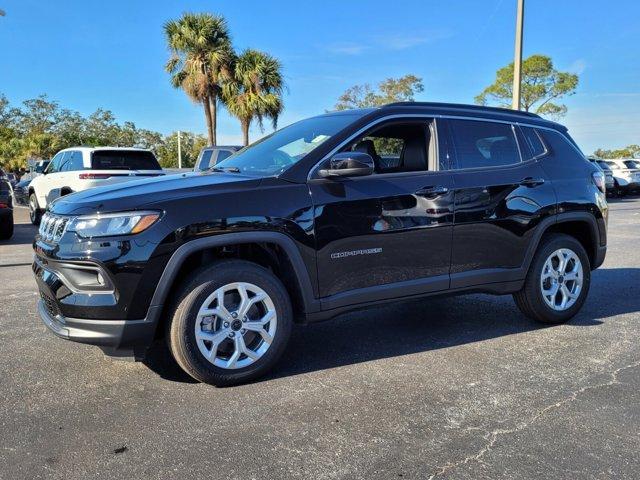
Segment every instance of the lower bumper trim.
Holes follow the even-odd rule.
[[[52,316],[46,307],[44,302],[41,298],[38,302],[38,312],[41,319],[50,331],[57,336],[71,341],[100,346],[106,351],[113,351],[115,356],[120,352],[144,352],[150,345],[154,338],[160,307],[150,307],[147,318],[140,320],[102,320],[67,318],[60,315]]]

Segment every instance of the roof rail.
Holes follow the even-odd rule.
[[[540,116],[534,113],[520,110],[514,110],[506,108],[476,105],[451,103],[433,102],[426,102],[406,101],[404,102],[397,102],[386,104],[382,108],[390,107],[405,106],[427,107],[436,108],[446,108],[466,110],[474,110],[500,113],[514,115],[520,115],[530,117],[541,118]]]

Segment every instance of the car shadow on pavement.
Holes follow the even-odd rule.
[[[289,346],[283,358],[269,375],[258,382],[386,358],[400,356],[482,341],[548,327],[536,323],[523,316],[516,307],[510,296],[469,295],[457,297],[435,298],[386,304],[342,315],[325,322],[303,326],[295,326]],[[602,324],[605,319],[616,315],[640,312],[640,297],[635,290],[640,283],[640,268],[619,268],[615,269],[600,269],[594,272],[589,296],[583,310],[567,324],[576,327],[592,327]],[[164,346],[159,346],[146,361],[147,366],[163,378],[180,382],[194,382],[173,361]],[[615,302],[611,302],[612,292],[624,293]]]
[[[8,240],[1,240],[0,243],[1,246],[17,245],[31,245],[37,232],[38,227],[31,224],[15,223],[13,236]]]

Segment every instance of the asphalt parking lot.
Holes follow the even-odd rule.
[[[608,255],[603,267],[594,273],[590,295],[581,313],[567,325],[543,328],[522,317],[510,298],[478,295],[393,305],[345,315],[328,322],[296,329],[288,352],[272,376],[247,386],[219,389],[190,381],[157,353],[147,364],[110,361],[98,349],[61,340],[48,333],[36,315],[36,290],[30,267],[33,232],[24,209],[17,210],[16,236],[0,246],[0,479],[61,478],[349,478],[378,479],[479,478],[639,478],[640,465],[640,198],[611,202]]]

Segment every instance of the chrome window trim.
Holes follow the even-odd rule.
[[[536,125],[528,122],[477,117],[465,115],[429,114],[427,113],[409,113],[405,114],[395,114],[384,116],[374,120],[358,130],[324,156],[309,170],[307,177],[307,181],[321,179],[321,177],[316,176],[317,170],[321,164],[327,161],[330,157],[367,130],[384,121],[405,118],[448,119],[470,120],[491,122],[530,127],[534,129],[542,129],[557,133],[563,137],[580,156],[584,157],[584,155],[572,142],[567,139],[565,133],[551,127]],[[480,169],[493,168],[502,168],[512,166],[517,164],[503,166],[475,167]],[[398,172],[386,173],[375,174],[376,176],[385,175],[391,175]],[[545,155],[549,153],[545,142],[543,141],[546,151]],[[524,163],[538,159],[535,158],[520,163]],[[399,172],[402,173],[416,173],[414,172]],[[459,171],[457,170],[448,170],[451,171]]]

